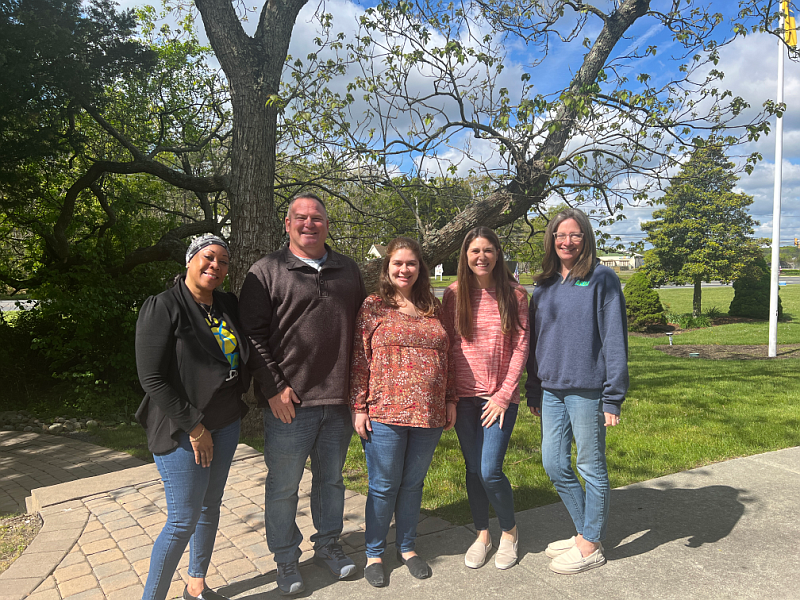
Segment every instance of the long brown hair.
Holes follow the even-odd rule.
[[[586,214],[575,208],[565,210],[557,214],[548,224],[544,237],[544,256],[542,262],[543,271],[534,277],[536,283],[543,282],[551,278],[561,270],[561,262],[556,252],[554,236],[560,224],[569,219],[575,220],[584,236],[582,249],[569,275],[570,279],[586,279],[595,267],[597,259],[595,236],[590,222]]]
[[[456,329],[459,335],[468,340],[472,339],[473,312],[471,302],[471,291],[476,285],[475,277],[468,265],[467,252],[471,243],[478,238],[486,239],[496,248],[497,260],[492,273],[495,283],[495,290],[501,322],[501,330],[504,335],[510,333],[514,328],[521,329],[522,325],[519,319],[518,304],[512,284],[513,276],[505,262],[499,238],[493,230],[484,226],[478,226],[470,231],[465,237],[460,251],[457,274]]]
[[[396,290],[389,277],[389,266],[394,253],[402,249],[407,249],[413,252],[418,261],[419,267],[418,276],[411,290],[411,301],[421,314],[426,317],[432,316],[436,310],[437,302],[431,286],[429,270],[422,257],[422,250],[420,244],[415,240],[405,237],[397,237],[388,244],[381,268],[379,282],[379,294],[383,302],[394,309],[399,308],[396,298]]]

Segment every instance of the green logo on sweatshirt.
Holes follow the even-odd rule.
[[[576,280],[574,284],[576,286],[578,286],[585,287],[589,285],[589,281],[580,280]]]

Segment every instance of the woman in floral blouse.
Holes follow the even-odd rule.
[[[354,428],[361,438],[367,461],[369,489],[365,512],[367,566],[364,576],[371,585],[379,587],[386,583],[382,563],[388,530],[394,513],[396,520],[396,538],[397,558],[406,565],[413,576],[421,580],[431,576],[430,568],[414,551],[424,480],[442,431],[452,428],[455,422],[457,400],[452,372],[449,368],[450,342],[441,321],[441,306],[430,288],[429,272],[421,257],[421,248],[415,240],[401,237],[390,242],[381,268],[379,292],[365,299],[358,316],[351,373],[350,401]]]

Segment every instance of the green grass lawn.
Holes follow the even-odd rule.
[[[692,313],[692,300],[693,290],[691,286],[686,286],[681,288],[667,289],[659,289],[658,292],[666,311],[678,314]],[[705,313],[714,308],[718,309],[722,314],[727,314],[730,303],[734,295],[733,286],[702,288],[702,312]],[[782,303],[785,319],[794,318],[800,320],[800,285],[794,284],[779,287],[779,295]]]
[[[630,363],[631,387],[623,408],[621,425],[608,431],[607,454],[613,488],[715,462],[800,445],[800,359],[764,360],[711,360],[670,357],[654,347],[668,343],[666,337],[630,337]],[[523,403],[505,462],[505,470],[513,486],[517,511],[559,501],[543,469],[540,457],[540,424]],[[471,522],[465,489],[463,460],[454,431],[444,433],[426,480],[422,509],[456,524]],[[674,337],[674,344],[767,344],[767,322],[733,324],[683,332]],[[99,434],[95,442],[148,459],[141,428],[124,426]],[[368,477],[359,437],[353,436],[345,468],[346,486],[366,495]],[[732,294],[731,288],[705,288],[703,303],[707,308],[715,305],[725,314]],[[691,310],[691,288],[660,291],[675,312]],[[781,288],[785,312],[800,317],[800,285]],[[800,319],[779,323],[778,343],[800,343]],[[245,440],[261,450],[261,440]]]

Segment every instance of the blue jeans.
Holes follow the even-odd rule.
[[[514,503],[512,487],[502,469],[504,459],[515,424],[518,412],[518,404],[510,404],[505,413],[502,430],[498,420],[488,428],[481,426],[481,415],[488,400],[477,397],[459,398],[455,428],[464,458],[466,470],[466,484],[469,502],[474,524],[477,530],[487,530],[489,525],[489,505],[493,506],[502,531],[509,531],[515,527]]]
[[[605,452],[605,419],[602,407],[602,390],[584,390],[552,391],[544,390],[542,401],[542,459],[544,468],[559,494],[571,517],[578,533],[591,542],[601,542],[605,537],[610,504],[610,487]],[[573,436],[577,450],[577,468],[585,483],[585,493],[571,465],[571,453]]]
[[[372,431],[362,443],[365,452],[369,479],[369,488],[365,511],[365,534],[366,556],[370,558],[382,557],[385,549],[386,541],[393,513],[396,521],[396,548],[402,553],[414,551],[416,532],[420,511],[424,480],[432,460],[434,452],[444,428],[424,428],[394,425],[371,421]]]
[[[151,556],[149,572],[143,594],[143,600],[162,600],[166,597],[174,574],[188,542],[190,549],[190,559],[188,573],[190,577],[205,578],[209,566],[218,526],[221,502],[230,467],[239,439],[240,423],[238,419],[233,423],[220,429],[206,432],[211,435],[214,444],[212,464],[205,469],[196,463],[194,453],[187,432],[181,432],[178,447],[170,452],[153,456],[164,485],[168,511],[167,522],[155,542]]]
[[[343,404],[306,407],[296,407],[296,415],[293,421],[287,424],[276,418],[268,408],[263,411],[264,429],[264,457],[268,472],[265,488],[265,522],[268,545],[277,563],[289,563],[298,560],[301,555],[299,547],[303,538],[296,523],[299,486],[307,459],[311,457],[312,487],[310,501],[311,514],[316,533],[310,537],[315,550],[336,542],[343,529],[344,495],[345,491],[342,472],[353,430],[349,408]]]

